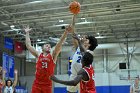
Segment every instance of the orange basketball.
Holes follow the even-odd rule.
[[[81,7],[79,2],[75,1],[74,1],[72,2],[71,2],[69,6],[70,12],[74,14],[78,14],[80,11],[80,7]]]

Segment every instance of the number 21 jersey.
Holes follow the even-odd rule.
[[[55,64],[53,60],[52,55],[50,53],[45,56],[44,57],[43,53],[41,53],[36,64],[36,69],[35,78],[35,82],[39,84],[48,85],[52,86],[52,81],[50,79],[50,75],[51,77],[54,73]]]

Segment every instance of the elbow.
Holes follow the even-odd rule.
[[[26,43],[26,47],[29,49],[31,46],[31,45]]]

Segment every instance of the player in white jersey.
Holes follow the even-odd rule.
[[[82,66],[80,62],[81,62],[81,60],[82,56],[80,52],[80,48],[78,47],[72,58],[72,64],[71,65],[72,69],[71,67],[71,72],[76,75],[77,75],[77,71],[79,71],[79,67],[81,67]]]
[[[78,47],[72,58],[71,70],[71,74],[69,79],[72,80],[77,76],[77,73],[82,67],[81,63],[80,63],[82,56],[80,52],[80,48]],[[80,90],[80,84],[76,85],[78,86],[67,86],[67,89],[68,93],[74,92],[78,90],[76,89]]]
[[[131,85],[130,89],[130,93],[140,93],[140,86],[139,81],[139,77],[136,77],[134,84]]]
[[[82,68],[82,66],[80,62],[81,62],[82,54],[81,56],[80,50],[78,47],[74,55],[73,56],[71,68],[71,71],[70,80],[72,80],[77,76],[77,72]],[[90,51],[93,55],[93,50],[98,46],[97,39],[93,36],[84,36],[80,39],[82,40],[82,44],[85,49],[85,50]],[[78,89],[79,91],[80,88],[78,83],[77,86],[67,86],[67,89],[68,93],[76,93]],[[74,42],[74,47],[76,48],[78,45],[77,41],[74,39],[73,38]],[[75,33],[73,29],[73,28],[70,29],[72,30],[71,33],[73,30],[73,35]]]
[[[13,87],[11,85],[10,87],[6,86],[4,90],[4,93],[13,93],[14,91]]]
[[[5,77],[6,71],[4,69],[3,74],[3,83],[4,89],[4,93],[12,93],[16,90],[14,90],[17,83],[17,72],[19,71],[15,70],[14,73],[15,71],[15,79],[13,83],[11,79],[9,79],[5,81]]]

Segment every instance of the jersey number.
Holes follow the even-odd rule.
[[[77,62],[80,63],[82,57],[80,56],[78,56],[78,58]]]
[[[47,68],[47,62],[42,62],[42,68]]]

